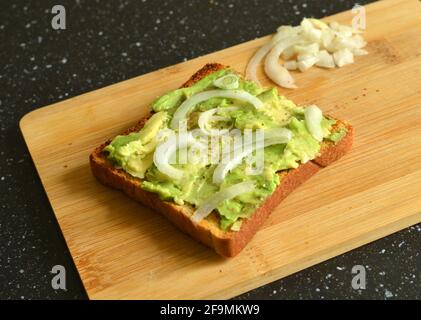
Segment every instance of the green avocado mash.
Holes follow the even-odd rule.
[[[162,111],[154,114],[147,122],[143,128],[138,132],[131,133],[128,135],[118,135],[109,145],[104,148],[104,151],[108,152],[108,158],[114,162],[117,166],[122,168],[131,175],[140,178],[144,178],[144,175],[147,169],[150,168],[153,162],[153,152],[155,149],[158,142],[156,137],[160,129],[164,128],[168,120],[168,116],[166,112]]]
[[[264,149],[264,162],[263,171],[258,174],[246,174],[250,161],[246,158],[228,173],[220,185],[214,184],[212,178],[217,164],[205,160],[186,164],[174,163],[174,167],[183,172],[183,179],[176,180],[159,171],[152,158],[156,147],[160,142],[159,132],[162,128],[171,131],[168,127],[173,114],[185,99],[203,91],[218,89],[212,84],[215,80],[233,72],[227,68],[210,74],[190,87],[175,90],[155,100],[151,106],[155,114],[148,121],[141,131],[124,136],[118,136],[104,149],[113,163],[135,177],[142,178],[141,188],[159,195],[161,199],[173,201],[178,204],[189,204],[198,207],[218,191],[238,183],[252,180],[255,185],[254,191],[242,194],[229,200],[225,200],[216,207],[220,217],[220,225],[222,229],[239,230],[242,220],[249,217],[274,191],[281,181],[277,171],[298,167],[300,163],[304,163],[315,158],[320,150],[320,144],[311,134],[306,126],[304,118],[304,109],[279,94],[276,88],[263,88],[252,82],[240,78],[238,90],[242,90],[256,97],[263,102],[263,107],[257,109],[249,103],[243,101],[224,98],[212,98],[195,106],[188,116],[188,130],[198,129],[197,120],[201,113],[213,108],[218,108],[216,126],[226,126],[230,129],[242,132],[246,129],[257,129],[286,128],[292,132],[292,137],[288,143],[271,145]],[[323,118],[321,125],[325,137],[333,141],[339,141],[345,133],[330,134],[330,128],[336,121]],[[222,151],[224,142],[218,142]]]
[[[327,138],[332,141],[336,144],[337,143],[346,135],[348,130],[347,129],[346,127],[341,127],[338,131],[331,133]]]

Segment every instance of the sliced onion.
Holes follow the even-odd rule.
[[[299,37],[292,37],[287,39],[280,41],[273,47],[265,59],[264,68],[266,75],[274,82],[280,86],[287,88],[296,88],[298,87],[294,84],[294,80],[286,68],[279,64],[279,58],[284,50],[300,41]]]
[[[209,129],[208,126],[209,121],[214,120],[222,121],[226,120],[230,120],[230,118],[226,117],[222,117],[214,116],[214,114],[218,112],[220,110],[227,110],[231,111],[238,110],[238,107],[225,107],[222,109],[218,108],[214,108],[201,113],[198,120],[198,125],[202,133],[209,136],[218,136],[223,135],[228,133],[232,126],[232,124],[230,128],[224,129]]]
[[[283,128],[278,128],[274,129],[270,129],[265,131],[264,142],[258,140],[253,143],[242,146],[242,151],[240,152],[238,147],[234,151],[234,156],[230,153],[225,155],[222,160],[215,169],[213,175],[213,181],[215,184],[219,184],[223,182],[225,178],[229,171],[230,171],[239,165],[245,157],[252,153],[256,150],[263,147],[264,148],[271,145],[288,143],[292,137],[292,133],[290,130]]]
[[[260,83],[257,78],[257,67],[270,50],[280,41],[289,37],[296,35],[299,31],[298,27],[285,26],[281,26],[277,31],[278,31],[272,38],[270,41],[263,46],[259,48],[255,54],[250,60],[247,66],[246,71],[246,78],[255,82],[260,85]]]
[[[239,87],[239,77],[233,74],[229,74],[215,80],[213,83],[214,86],[221,89],[225,89],[229,90],[236,89]]]
[[[322,141],[323,139],[323,132],[322,128],[321,123],[323,117],[322,112],[316,105],[313,105],[306,107],[304,113],[306,126],[313,137],[318,141]]]
[[[200,143],[194,139],[190,132],[185,133],[173,134],[169,136],[167,140],[157,146],[154,154],[153,161],[158,170],[166,175],[171,178],[176,180],[180,180],[183,175],[183,171],[174,167],[175,166],[170,165],[170,161],[177,149],[181,149],[185,148],[189,145],[197,145]]]
[[[243,90],[209,90],[194,95],[189,98],[183,102],[175,112],[170,126],[172,129],[176,129],[181,121],[184,120],[193,107],[199,103],[215,97],[235,99],[241,100],[247,102],[251,104],[257,109],[261,108],[263,105],[262,101],[258,99],[258,98]]]
[[[252,192],[255,188],[254,182],[250,181],[245,181],[247,182],[242,182],[231,186],[224,189],[216,193],[204,202],[194,213],[192,217],[193,222],[198,223],[205,218],[223,202],[245,193]]]

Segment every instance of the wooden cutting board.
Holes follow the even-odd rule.
[[[34,162],[90,298],[98,299],[119,298],[125,299],[182,298],[229,298],[308,267],[421,221],[421,19],[421,2],[417,0],[390,0],[367,5],[367,38],[369,55],[356,58],[356,64],[333,70],[312,69],[302,74],[294,74],[300,88],[280,91],[299,104],[315,103],[334,117],[351,120],[356,130],[355,145],[351,153],[332,166],[323,170],[288,197],[274,212],[252,241],[240,255],[231,259],[224,259],[180,232],[161,216],[126,198],[123,194],[100,185],[90,173],[88,156],[95,147],[124,130],[146,114],[148,104],[157,96],[177,87],[206,62],[220,62],[243,72],[248,60],[259,46],[266,42],[268,37],[248,42],[186,62],[166,68],[31,112],[22,119],[20,125]],[[350,24],[352,16],[349,11],[326,19]],[[260,78],[265,85],[272,84],[261,74]]]

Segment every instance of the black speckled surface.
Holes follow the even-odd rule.
[[[246,1],[242,0],[228,1],[153,1],[149,0],[129,1],[95,1],[91,0],[69,1],[0,1],[0,261],[0,299],[83,299],[87,297],[18,128],[19,119],[31,110],[139,75],[273,32],[278,25],[299,22],[303,16],[321,17],[351,8],[355,1]],[[238,299],[345,299],[349,298],[370,299],[421,299],[420,277],[421,261],[419,253],[421,246],[421,225],[417,225],[383,239],[263,287],[241,295]],[[51,9],[54,4],[63,4],[67,11],[67,30],[56,31],[51,28]],[[54,290],[51,286],[51,268],[56,264],[65,265],[67,272],[67,290]],[[358,291],[351,288],[351,270],[353,265],[365,265],[367,272],[367,289]]]

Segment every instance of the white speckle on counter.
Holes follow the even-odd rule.
[[[404,243],[405,245],[405,241],[403,241],[399,243],[398,246],[399,247],[401,247]]]
[[[342,271],[346,269],[346,267],[342,267],[338,266],[335,268],[340,271]]]
[[[62,64],[66,64],[68,60],[66,59],[68,58],[63,58],[61,61]]]
[[[386,289],[385,292],[385,296],[386,298],[390,298],[394,296],[392,292]]]
[[[380,254],[384,254],[386,251],[387,250],[383,249],[380,251]]]

